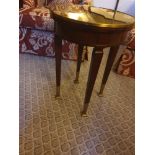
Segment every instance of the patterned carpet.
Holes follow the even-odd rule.
[[[61,99],[57,100],[54,98],[55,92],[55,61],[54,59],[24,54],[20,55],[20,104],[19,114],[20,124],[20,144],[19,148],[20,155],[134,155],[135,138],[134,133],[135,124],[134,119],[134,86],[135,84],[133,79],[115,74],[112,70],[104,92],[104,97],[98,97],[97,92],[99,90],[105,63],[105,56],[102,63],[92,95],[90,105],[88,111],[88,118],[81,118],[80,113],[83,103],[85,92],[89,66],[89,62],[87,61],[82,64],[80,76],[80,84],[74,84],[73,82],[75,75],[76,63],[72,61],[62,61],[62,76],[61,95]]]

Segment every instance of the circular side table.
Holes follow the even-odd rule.
[[[87,111],[91,96],[99,68],[102,59],[103,53],[103,48],[110,47],[110,51],[104,73],[99,94],[99,96],[102,95],[103,90],[107,80],[115,58],[120,44],[124,44],[126,37],[127,33],[134,27],[134,17],[133,17],[121,12],[116,12],[114,19],[113,17],[114,11],[109,9],[89,7],[83,11],[77,12],[71,11],[73,12],[67,11],[56,11],[52,12],[53,17],[55,22],[55,41],[56,63],[56,97],[60,97],[60,92],[61,70],[61,61],[62,43],[62,39],[64,39],[78,44],[78,57],[76,73],[76,77],[74,81],[76,83],[78,83],[78,79],[79,75],[81,62],[83,47],[86,46],[90,46],[94,47],[92,54],[91,62],[89,72],[86,90],[85,95],[84,104],[82,112],[82,116],[85,116]]]

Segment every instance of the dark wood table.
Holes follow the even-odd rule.
[[[82,11],[78,12],[74,11],[70,12],[71,11],[55,11],[52,13],[55,23],[55,41],[56,63],[56,97],[60,97],[60,92],[61,70],[61,63],[62,43],[62,39],[64,39],[78,44],[78,57],[76,73],[75,83],[78,83],[81,62],[83,47],[86,46],[90,46],[94,47],[92,54],[91,62],[90,67],[88,78],[86,91],[85,93],[84,106],[82,112],[82,116],[86,115],[92,92],[95,82],[103,54],[103,48],[110,47],[110,51],[104,73],[99,94],[99,96],[102,95],[104,87],[108,78],[111,69],[118,50],[120,44],[124,44],[126,37],[127,33],[133,28],[134,24],[134,17],[128,15],[120,12],[116,12],[115,19],[113,18],[114,14],[114,11],[109,9],[91,7],[87,7]]]

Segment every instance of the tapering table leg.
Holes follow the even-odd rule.
[[[118,51],[119,47],[120,46],[112,46],[110,49],[106,65],[104,73],[102,80],[102,81],[99,93],[98,94],[99,96],[103,96],[103,91],[105,86],[111,70],[112,66]]]
[[[103,55],[103,47],[95,47],[93,50],[91,61],[89,73],[88,78],[86,91],[85,96],[84,104],[82,114],[82,116],[86,116],[86,114],[90,100],[92,92],[95,82],[99,68]]]
[[[81,45],[78,45],[78,58],[76,72],[76,77],[74,81],[74,83],[77,83],[75,84],[79,83],[79,76],[80,70],[82,59],[83,47],[85,46]]]
[[[60,97],[60,90],[61,76],[61,59],[62,53],[61,55],[62,51],[62,39],[58,36],[56,34],[54,39],[55,41],[55,49],[56,63],[56,93],[55,97],[58,98],[56,97]]]

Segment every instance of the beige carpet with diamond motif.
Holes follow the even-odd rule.
[[[55,59],[45,57],[41,57],[32,55],[22,54],[20,57],[20,100],[19,104],[20,138],[20,155],[134,155],[134,148],[135,144],[134,139],[134,130],[135,126],[134,117],[134,111],[135,107],[134,100],[134,90],[135,84],[134,79],[118,75],[112,71],[110,75],[104,91],[104,97],[98,97],[97,93],[100,87],[105,64],[105,56],[102,62],[99,72],[92,95],[88,112],[88,118],[83,118],[79,115],[83,104],[89,67],[91,61],[86,61],[82,63],[80,77],[80,83],[75,85],[73,81],[75,77],[76,62],[63,60],[62,64],[61,99],[57,100],[55,98]]]

